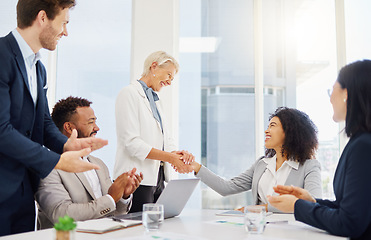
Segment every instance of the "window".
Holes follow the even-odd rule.
[[[332,186],[333,178],[339,157],[339,128],[337,123],[333,122],[332,117],[333,111],[326,90],[332,86],[336,79],[337,75],[336,43],[335,22],[335,10],[334,1],[317,1],[302,1],[301,4],[285,4],[286,26],[285,36],[293,40],[286,43],[292,45],[291,49],[292,53],[286,53],[286,62],[291,62],[291,64],[286,66],[286,71],[290,79],[289,81],[294,84],[295,98],[287,101],[295,101],[295,103],[287,102],[288,105],[295,106],[299,109],[307,113],[316,125],[318,129],[318,134],[319,146],[316,157],[321,162],[321,169],[323,193],[323,198],[333,198],[333,191]]]
[[[371,26],[370,15],[368,11],[371,6],[371,2],[367,0],[360,0],[356,1],[346,0],[344,1],[345,7],[345,18],[346,46],[347,62],[349,63],[357,60],[366,59],[371,59],[371,49],[369,45],[371,41],[371,34],[368,30]]]
[[[13,1],[1,1],[0,4],[0,11],[3,21],[0,22],[0,36],[4,36],[8,34],[11,31],[16,28],[17,24],[16,17],[16,6],[17,2]]]
[[[84,97],[93,102],[92,106],[98,119],[96,124],[100,127],[100,131],[97,136],[101,138],[109,140],[109,145],[92,153],[96,156],[101,158],[112,171],[115,160],[116,148],[115,101],[119,90],[130,83],[130,73],[129,75],[130,61],[131,21],[131,1],[126,1],[114,0],[105,2],[94,0],[80,0],[76,6],[70,13],[70,22],[67,27],[70,36],[62,38],[59,44],[57,63],[57,75],[56,100],[70,96]]]
[[[326,90],[335,82],[337,72],[336,67],[335,9],[333,1],[328,0],[302,1],[289,1],[263,0],[262,5],[263,71],[263,93],[258,93],[255,88],[254,55],[254,12],[253,0],[248,1],[244,0],[230,1],[216,0],[188,1],[180,0],[180,64],[182,68],[180,74],[180,145],[201,142],[199,154],[202,163],[218,175],[228,178],[234,177],[251,166],[257,157],[255,151],[255,94],[263,94],[264,104],[264,128],[268,123],[268,117],[279,105],[297,108],[307,113],[318,127],[320,146],[316,157],[322,165],[324,197],[332,197],[332,180],[339,154],[338,125],[332,122],[332,110]],[[248,192],[224,198],[203,184],[201,190],[202,208],[234,208],[250,203],[251,199]],[[201,97],[188,98],[190,92]],[[191,122],[183,113],[185,108],[187,116],[193,116]],[[201,126],[200,135],[196,132]],[[203,47],[206,41],[208,48]],[[200,109],[201,115],[196,112]]]
[[[17,27],[16,7],[17,3],[16,1],[1,1],[0,4],[0,14],[2,18],[4,20],[0,22],[0,37],[6,36],[7,35]],[[41,62],[43,63],[47,70],[48,70],[48,60],[50,52],[50,51],[41,48],[40,52],[42,59],[41,57]]]

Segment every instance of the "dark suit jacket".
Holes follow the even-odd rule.
[[[40,178],[46,177],[53,169],[57,163],[63,150],[63,146],[67,138],[59,132],[51,119],[46,98],[46,73],[45,68],[39,60],[36,65],[38,90],[38,98],[35,106],[28,88],[28,80],[25,65],[22,54],[16,41],[12,33],[0,39],[0,203],[8,199],[19,187],[27,171],[30,177],[34,193],[37,189]]]
[[[317,199],[317,203],[312,203],[302,200],[298,200],[295,204],[295,218],[300,221],[325,230],[332,234],[349,237],[353,239],[371,239],[371,207],[370,203],[371,197],[371,157],[370,153],[371,145],[371,133],[361,133],[352,137],[345,148],[342,154],[338,164],[333,183],[336,200],[332,201],[327,200]]]

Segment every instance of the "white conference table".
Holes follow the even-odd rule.
[[[346,239],[348,238],[334,236],[329,234],[324,231],[309,226],[294,220],[293,214],[274,214],[267,217],[267,221],[272,220],[288,220],[288,223],[283,223],[267,224],[266,228],[263,234],[259,235],[253,235],[245,232],[244,226],[240,224],[244,220],[240,217],[215,216],[215,214],[226,210],[195,210],[185,209],[180,216],[165,220],[159,232],[149,234],[145,233],[144,227],[140,225],[102,234],[96,234],[76,232],[75,240],[90,240],[147,239],[164,239],[171,240],[192,239],[196,240],[209,239],[243,239],[276,240],[289,239],[312,240]],[[0,240],[53,240],[53,229],[44,230],[0,237]]]

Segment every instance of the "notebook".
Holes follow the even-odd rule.
[[[96,219],[84,221],[78,221],[76,231],[80,232],[100,234],[113,231],[124,228],[141,224],[141,221],[129,220],[122,221],[118,222],[116,221],[112,221],[112,219],[108,218],[103,218],[99,219]]]
[[[176,179],[169,181],[165,188],[156,202],[156,203],[164,205],[164,218],[170,218],[179,215],[188,201],[196,186],[201,179],[193,178],[191,179]],[[124,220],[142,220],[142,212],[136,212],[134,213],[126,214],[118,216],[112,218],[117,221]]]

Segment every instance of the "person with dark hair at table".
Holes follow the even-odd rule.
[[[34,194],[39,206],[38,222],[41,229],[50,228],[57,222],[59,218],[67,215],[71,217],[76,221],[82,221],[116,215],[126,214],[130,209],[132,202],[132,195],[139,185],[143,177],[143,173],[137,174],[135,167],[129,171],[122,174],[112,183],[107,166],[98,158],[91,155],[82,157],[81,161],[90,162],[99,166],[100,170],[92,170],[81,173],[71,173],[55,169],[44,179],[40,181],[39,190]],[[52,118],[58,128],[65,136],[69,137],[74,129],[78,131],[78,138],[95,137],[100,129],[96,122],[97,118],[93,110],[90,106],[92,102],[84,98],[74,97],[69,97],[57,102],[52,111]]]
[[[371,142],[371,60],[364,60],[352,63],[342,68],[334,85],[330,100],[334,111],[333,118],[335,122],[345,121],[345,132],[350,138],[342,153],[334,176],[333,185],[336,200],[333,201],[329,200],[319,199],[312,196],[304,189],[298,187],[288,186],[278,186],[274,189],[281,196],[269,196],[268,199],[271,204],[282,211],[287,212],[294,213],[296,220],[303,222],[315,227],[325,230],[332,234],[348,237],[352,239],[371,239],[371,209],[370,204],[371,194],[369,190],[371,185],[371,158],[370,154]]]
[[[314,159],[315,153],[318,146],[317,133],[317,128],[311,120],[305,113],[293,108],[279,107],[269,118],[270,121],[268,127],[265,131],[265,145],[266,151],[265,156],[260,158],[247,170],[234,178],[227,180],[218,176],[205,167],[196,162],[191,163],[197,177],[203,182],[221,195],[225,196],[251,190],[255,205],[265,205],[268,211],[275,212],[280,212],[270,205],[266,196],[273,193],[273,187],[278,184],[291,185],[302,187],[308,190],[313,197],[321,197],[322,193],[321,184],[320,165],[318,161]]]

